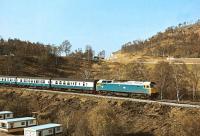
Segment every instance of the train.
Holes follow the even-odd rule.
[[[141,82],[143,81],[118,81],[101,79],[99,80],[76,80],[64,78],[57,78],[37,77],[33,77],[13,76],[8,76],[0,75],[0,84],[2,85],[6,85],[24,87],[44,88],[47,89],[58,90],[69,91],[69,90],[73,91],[89,93],[100,94],[106,94],[110,93],[119,94],[127,94],[128,96],[138,94],[147,96],[154,97],[158,96],[158,92],[156,88],[156,84],[153,82],[147,81]]]

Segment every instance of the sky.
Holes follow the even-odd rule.
[[[60,45],[65,40],[69,40],[72,45],[72,50],[80,48],[84,49],[86,45],[91,45],[96,52],[103,50],[106,50],[107,57],[112,52],[119,50],[122,44],[135,40],[144,40],[151,37],[158,32],[163,31],[168,27],[177,25],[184,22],[194,22],[200,19],[200,0],[0,0],[0,36],[5,39],[12,38],[18,38],[22,40],[27,40],[33,42],[40,42],[46,44],[51,44]]]

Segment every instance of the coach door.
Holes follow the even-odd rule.
[[[38,136],[42,136],[42,131],[39,131]]]
[[[10,123],[10,127],[11,129],[14,128],[14,123]]]

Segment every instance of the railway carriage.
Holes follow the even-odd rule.
[[[94,91],[95,89],[95,81],[93,80],[87,80],[83,81],[79,80],[71,80],[64,78],[53,78],[55,79],[51,79],[51,87],[54,88],[66,89],[77,90],[81,90]]]
[[[49,88],[50,86],[50,78],[35,77],[17,77],[16,85],[23,86],[39,87],[44,87]]]
[[[6,84],[4,85],[8,84],[9,85],[16,84],[17,77],[15,76],[4,76],[0,75],[0,84]]]
[[[100,80],[97,82],[96,89],[96,90],[102,92],[100,91],[108,92],[125,93],[129,93],[140,94],[153,95],[158,93],[155,88],[155,83],[151,82],[146,82],[132,81],[120,82],[109,80]]]

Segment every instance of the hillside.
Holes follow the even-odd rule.
[[[159,32],[155,35],[150,38],[143,41],[137,41],[129,42],[123,45],[120,51],[116,52],[112,58],[111,59],[115,58],[121,54],[124,54],[132,58],[137,57],[147,56],[152,58],[156,57],[166,57],[170,56],[179,57],[200,58],[200,23],[199,21],[195,23],[190,25],[183,24],[179,24],[179,25],[175,27],[171,27],[167,28],[164,32]],[[117,57],[120,58],[122,57]]]
[[[13,111],[16,116],[31,116],[33,112],[38,112],[38,118],[39,124],[50,122],[55,122],[62,123],[64,128],[64,134],[68,136],[114,136],[118,135],[121,136],[167,136],[171,135],[176,136],[194,136],[199,134],[199,127],[200,113],[199,109],[183,108],[173,107],[157,104],[150,104],[138,102],[133,102],[125,100],[116,100],[83,96],[74,95],[66,94],[67,95],[39,92],[30,92],[25,89],[15,88],[4,88],[0,87],[0,109],[9,110]],[[17,105],[16,103],[21,103]]]
[[[62,52],[61,50],[61,46],[47,45],[40,43],[32,43],[28,41],[24,41],[17,39],[7,39],[9,40],[0,39],[0,75],[8,75],[25,76],[56,77],[75,78],[80,79],[85,78],[84,76],[84,72],[86,68],[90,68],[93,63],[90,59],[86,59],[86,57],[91,57],[87,55],[89,51],[92,52],[90,48],[89,49],[84,51],[85,52],[79,51],[71,52],[69,55],[65,56],[61,56]]]

